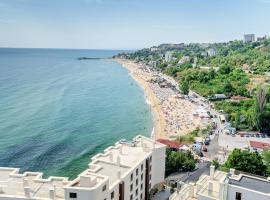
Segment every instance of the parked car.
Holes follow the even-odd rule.
[[[206,146],[205,145],[202,149],[202,151],[207,152],[208,151]]]
[[[244,137],[245,136],[242,132],[240,135],[240,137]]]

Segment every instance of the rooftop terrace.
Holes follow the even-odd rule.
[[[50,177],[47,179],[42,178],[43,174],[38,172],[25,172],[21,175],[18,168],[0,168],[0,198],[2,197],[33,198],[38,200],[45,199],[53,199],[60,200],[64,199],[64,187],[76,187],[92,189],[95,188],[108,181],[110,187],[117,183],[120,179],[132,170],[147,157],[148,157],[155,148],[165,147],[164,145],[142,136],[137,136],[134,140],[130,142],[123,140],[119,141],[115,145],[104,150],[104,153],[100,153],[92,158],[88,168],[83,172],[73,181],[69,181],[67,177]]]

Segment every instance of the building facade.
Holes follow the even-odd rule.
[[[207,50],[207,54],[209,57],[216,56],[217,52],[216,49],[212,48],[211,48]]]
[[[19,175],[19,169],[9,168],[0,168],[0,200],[6,200],[11,199],[15,200],[24,199],[32,199],[43,200],[48,199],[63,200],[61,199],[70,200],[149,200],[149,192],[155,185],[164,181],[165,165],[165,156],[166,146],[148,138],[143,136],[137,136],[131,141],[122,140],[116,143],[115,146],[108,147],[103,153],[98,154],[92,158],[88,168],[75,179],[71,181],[64,177],[50,177],[47,179],[42,179],[42,173],[25,172]]]
[[[172,60],[172,52],[171,51],[167,51],[165,54],[165,61],[167,62],[171,62]]]
[[[255,34],[245,34],[244,37],[244,42],[254,42],[255,40]]]
[[[270,200],[270,178],[262,177],[255,176],[242,173],[238,173],[232,168],[229,173],[219,171],[215,171],[214,166],[210,166],[210,175],[202,175],[196,183],[188,183],[190,184],[179,183],[178,190],[168,199],[173,200]]]

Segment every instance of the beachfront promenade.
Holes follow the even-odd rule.
[[[150,103],[154,115],[155,129],[155,135],[152,137],[159,138],[163,138],[174,139],[181,135],[187,134],[192,131],[197,127],[202,128],[206,127],[210,123],[208,113],[210,107],[199,101],[194,101],[188,97],[181,94],[178,88],[177,82],[173,79],[143,64],[137,63],[130,60],[120,59],[115,60],[119,62],[126,68],[130,71],[130,75],[137,81],[140,86],[144,89],[146,98]]]
[[[19,169],[13,168],[0,168],[0,200],[20,200],[25,199],[46,200],[50,199],[59,200],[72,200],[76,199],[83,200],[108,200],[115,199],[119,200],[142,199],[149,200],[149,191],[158,184],[164,181],[165,165],[165,156],[166,146],[146,137],[139,135],[131,141],[121,140],[112,146],[104,150],[104,153],[100,153],[91,158],[88,169],[83,172],[75,179],[71,181],[64,177],[50,177],[47,179],[42,179],[42,173],[26,172],[20,175]]]

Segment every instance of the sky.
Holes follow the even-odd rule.
[[[270,35],[270,0],[0,0],[0,47],[46,48],[66,48],[89,49],[139,49],[165,43],[223,42],[242,38],[244,33],[254,33],[258,36]]]

